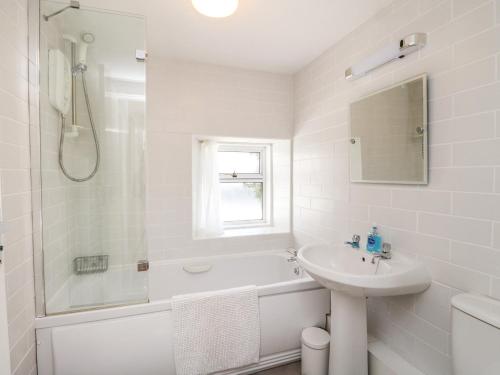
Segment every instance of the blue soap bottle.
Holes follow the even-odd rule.
[[[382,239],[378,232],[376,224],[373,224],[367,238],[367,251],[370,252],[379,252],[381,251],[382,243]]]

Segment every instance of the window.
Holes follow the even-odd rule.
[[[202,136],[194,136],[192,146],[192,208],[193,238],[198,239],[260,235],[275,233],[289,233],[291,221],[291,143],[288,139],[266,142],[262,140],[237,138],[206,138]]]
[[[221,192],[221,214],[225,227],[235,227],[265,224],[269,223],[268,193],[269,189],[267,174],[269,170],[267,165],[270,145],[238,144],[220,144],[218,151],[218,163]]]

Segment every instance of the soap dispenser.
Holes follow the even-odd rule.
[[[377,225],[374,223],[372,226],[367,238],[367,251],[370,252],[380,252],[381,250],[382,243],[382,239],[380,235],[378,233]]]

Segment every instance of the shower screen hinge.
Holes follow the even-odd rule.
[[[137,262],[137,271],[140,272],[148,271],[149,269],[149,261],[145,260],[141,260]]]
[[[136,61],[139,62],[145,62],[147,58],[147,52],[143,50],[136,50],[136,54],[135,52],[136,57]]]

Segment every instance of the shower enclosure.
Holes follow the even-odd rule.
[[[36,268],[37,298],[42,300],[43,312],[37,302],[39,315],[60,313],[116,305],[145,302],[148,298],[145,229],[145,166],[144,159],[145,125],[145,67],[144,56],[145,22],[141,17],[83,8],[76,0],[68,3],[41,0],[39,12],[39,126],[35,130],[38,136],[32,138],[32,148],[39,157],[40,209],[42,227],[40,233],[41,255]]]

